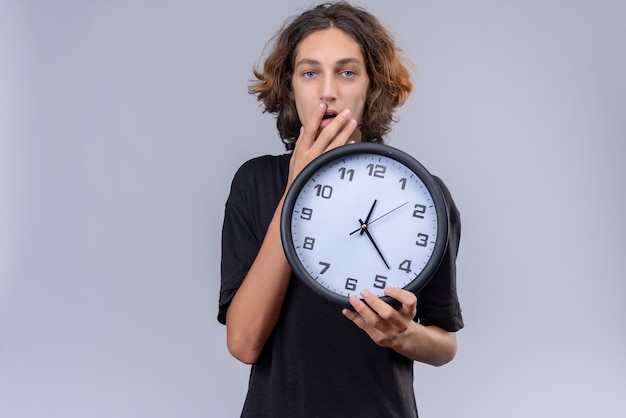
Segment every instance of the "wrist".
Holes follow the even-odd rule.
[[[404,332],[398,334],[392,347],[395,351],[403,355],[412,359],[415,359],[415,355],[421,338],[420,334],[422,333],[424,327],[416,322],[411,320]]]

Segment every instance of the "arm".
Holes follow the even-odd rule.
[[[291,277],[291,269],[285,257],[280,235],[280,217],[285,195],[283,195],[275,211],[259,251],[247,274],[232,300],[226,314],[227,343],[230,353],[242,362],[249,364],[255,363],[278,319]],[[291,159],[287,184],[285,194],[299,172],[313,159],[329,149],[346,144],[356,125],[356,121],[350,118],[350,111],[343,112],[330,124],[319,133],[318,129],[327,106],[320,106],[317,113],[302,129]]]
[[[391,348],[397,352],[413,360],[437,366],[445,365],[455,357],[457,349],[456,334],[435,326],[424,326],[412,320],[416,315],[417,299],[413,293],[397,288],[385,288],[386,295],[398,300],[402,305],[398,311],[368,291],[363,291],[361,295],[366,303],[356,297],[349,299],[355,311],[346,309],[342,312],[345,316],[366,332],[375,343],[381,346]]]
[[[279,224],[282,198],[270,223],[264,240],[256,257],[241,285],[232,299],[226,315],[227,337],[227,345],[230,352],[234,357],[246,364],[251,364],[255,362],[278,317],[289,282],[291,271],[283,252],[280,239]]]

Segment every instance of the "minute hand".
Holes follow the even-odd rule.
[[[371,242],[387,268],[387,269],[391,269],[388,263],[384,257],[382,253],[372,236],[368,229],[368,225],[365,223],[360,219],[359,220],[361,226],[360,230],[364,232],[367,236]]]
[[[387,212],[381,215],[373,220],[369,222],[367,222],[367,225],[370,225],[380,219],[388,215],[404,206],[410,202],[408,201]],[[352,235],[360,231],[362,232],[363,230],[362,228],[358,228],[350,233],[349,235]]]

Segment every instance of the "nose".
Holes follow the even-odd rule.
[[[337,97],[337,86],[335,78],[332,74],[328,74],[323,77],[320,89],[320,100],[325,103],[332,103]]]

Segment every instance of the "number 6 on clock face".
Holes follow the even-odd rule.
[[[281,216],[281,237],[286,256],[296,276],[325,298],[344,305],[348,305],[348,298],[366,289],[386,300],[383,292],[385,287],[400,287],[416,293],[425,285],[439,267],[447,246],[448,234],[448,214],[445,200],[437,181],[420,163],[406,153],[386,145],[370,143],[358,143],[340,147],[324,153],[303,169],[287,193]]]

